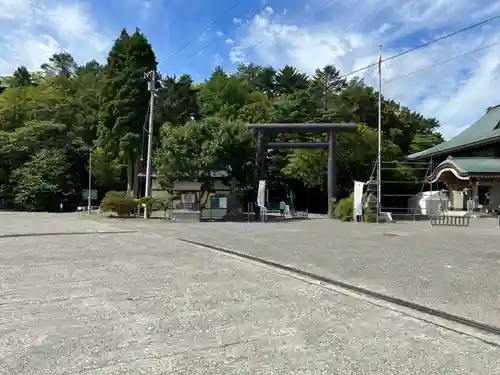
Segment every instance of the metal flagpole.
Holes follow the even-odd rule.
[[[380,213],[381,207],[381,159],[382,137],[382,117],[381,113],[382,97],[381,90],[382,92],[382,71],[381,73],[382,65],[382,47],[380,44],[379,49],[379,54],[378,67],[379,79],[378,102],[378,146],[377,169],[377,216],[376,220],[378,224],[379,222]]]
[[[151,70],[150,75],[150,80],[148,83],[148,88],[150,92],[150,103],[149,120],[148,133],[147,154],[145,190],[145,197],[151,197],[151,173],[153,136],[154,116],[155,93],[156,89],[156,72]]]

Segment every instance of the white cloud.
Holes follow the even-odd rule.
[[[38,70],[41,64],[45,62],[55,53],[69,51],[80,64],[94,58],[104,58],[113,39],[98,32],[87,7],[78,1],[72,1],[61,3],[56,0],[0,0],[0,49],[2,53],[0,59],[0,75],[9,75],[21,64],[26,65],[29,70]]]
[[[382,27],[381,25],[378,31],[380,32],[378,33],[383,33],[388,30],[392,28],[392,25],[388,24],[389,23],[384,23],[383,25],[382,23]]]
[[[221,37],[225,34],[221,31],[216,31],[216,35],[219,37]]]
[[[278,65],[291,64],[310,74],[316,69],[332,63],[344,74],[377,61],[379,44],[383,46],[383,56],[387,58],[424,42],[495,15],[500,9],[500,0],[489,1],[488,8],[479,0],[410,0],[403,2],[392,0],[363,0],[357,3],[337,2],[327,9],[312,4],[311,9],[317,8],[323,22],[310,22],[314,18],[288,13],[268,11],[256,16],[235,42],[229,56],[235,63],[250,60],[258,63]],[[454,135],[460,129],[482,116],[488,106],[500,103],[500,94],[497,89],[500,84],[500,46],[495,46],[425,71],[383,84],[384,95],[428,116],[436,117],[442,124],[442,132],[447,136]],[[390,61],[383,65],[383,80],[388,81],[494,42],[500,39],[500,22],[498,20]],[[377,67],[359,73],[369,85],[377,86]],[[335,22],[330,22],[334,15]]]
[[[230,38],[227,38],[225,41],[226,44],[234,44],[234,40]]]
[[[218,53],[217,53],[214,55],[213,64],[214,67],[219,66],[223,63],[223,59],[221,55]]]
[[[124,6],[129,8],[136,14],[144,21],[149,19],[153,16],[159,13],[163,10],[163,5],[161,0],[120,0],[119,4],[122,8]],[[165,22],[164,18],[162,21]]]

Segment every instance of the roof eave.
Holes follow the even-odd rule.
[[[420,153],[415,153],[407,156],[406,159],[409,160],[416,160],[430,158],[437,156],[449,154],[455,152],[464,150],[500,141],[500,134],[495,136],[487,139],[469,143],[462,145],[453,147],[438,151],[426,153],[425,151],[421,151],[422,155],[418,155]],[[417,155],[417,156],[413,157],[411,155]]]

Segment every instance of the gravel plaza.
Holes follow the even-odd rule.
[[[287,223],[212,223],[178,224],[154,220],[115,220],[86,218],[73,214],[0,213],[0,374],[493,374],[500,371],[500,349],[470,336],[321,287],[249,262],[178,241],[188,239],[247,253],[397,296],[497,326],[500,306],[497,288],[500,268],[499,229],[489,221],[467,228],[430,228],[423,223],[382,226],[347,224],[320,219]]]

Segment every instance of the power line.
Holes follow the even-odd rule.
[[[187,42],[178,50],[165,60],[164,63],[167,63],[174,57],[179,53],[190,45],[200,37],[206,32],[210,30],[219,20],[219,19],[228,14],[235,8],[244,1],[242,0],[238,0],[223,13],[218,17],[211,22],[207,27],[198,34],[192,38]]]
[[[417,46],[395,55],[388,58],[382,60],[381,62],[386,62],[394,59],[414,51],[428,46],[432,44],[446,39],[461,33],[483,25],[492,21],[500,18],[500,14],[489,18],[485,20],[471,25],[439,38],[430,41]],[[342,79],[346,77],[376,66],[380,63],[378,61],[368,65],[341,76]]]
[[[266,2],[262,8],[245,19],[239,24],[227,32],[225,34],[229,34],[235,31],[244,25],[250,20],[261,13],[274,2],[277,0],[271,0]],[[212,45],[215,41],[212,41],[206,45],[196,52],[188,56],[187,59],[190,59],[202,52]]]
[[[423,68],[395,78],[386,81],[383,83],[389,83],[408,77],[426,70],[440,66],[463,57],[492,47],[498,45],[500,45],[500,41],[499,41],[470,51],[456,56],[442,61],[438,63],[431,65],[427,66]]]
[[[324,3],[317,9],[307,12],[304,15],[302,15],[306,17],[311,15],[316,11],[325,7],[334,1],[335,0],[329,0]],[[261,45],[273,37],[274,37],[274,34],[273,34],[268,37],[262,40],[258,43],[248,48],[255,48]]]
[[[254,17],[259,14],[267,8],[273,1],[269,1],[263,8],[245,20],[245,22],[239,25],[235,28],[229,31],[228,33],[230,33],[234,31],[240,27]],[[272,35],[262,40],[258,43],[252,46],[248,47],[249,48],[255,48],[259,46],[265,42],[273,37],[275,35]],[[188,60],[189,59],[195,56],[210,46],[212,44],[209,44],[204,47],[195,53],[191,54],[193,55],[188,56]],[[321,5],[319,9],[320,9],[326,6],[334,1],[335,0],[328,0],[322,5]],[[304,14],[304,16],[308,16],[313,14],[317,9],[316,10],[310,11]]]

